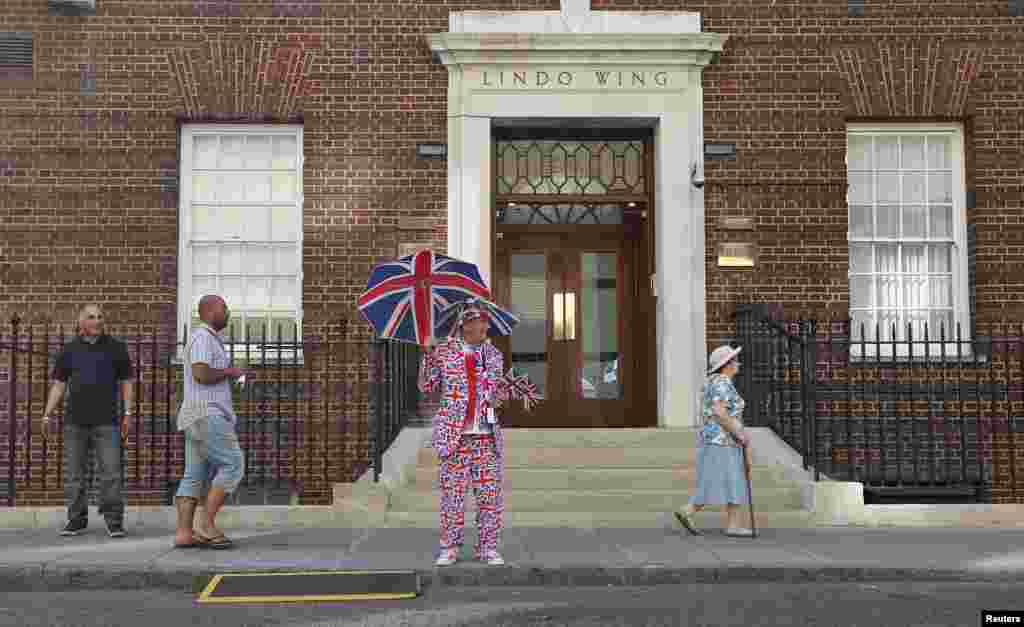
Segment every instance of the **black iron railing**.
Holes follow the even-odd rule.
[[[372,343],[371,361],[373,368],[372,414],[374,418],[373,438],[371,447],[375,482],[379,482],[383,464],[383,454],[393,443],[403,428],[417,415],[420,397],[417,385],[419,363],[421,355],[419,347],[415,345],[396,341],[376,340]]]
[[[344,321],[324,326],[320,334],[299,336],[297,328],[263,330],[258,337],[224,338],[235,365],[249,372],[245,385],[233,385],[238,436],[246,458],[245,478],[234,502],[269,502],[278,499],[309,504],[330,504],[333,483],[353,481],[372,465],[369,428],[371,347],[363,335]],[[72,338],[60,328],[54,336],[44,325],[27,324],[16,317],[0,338],[0,442],[6,437],[6,446],[0,446],[0,505],[53,505],[62,503],[63,418],[68,405],[58,408],[50,432],[44,432],[40,420],[52,380],[51,371],[62,346]],[[185,328],[180,338],[160,330],[108,325],[108,333],[126,342],[135,367],[134,421],[122,451],[122,472],[127,499],[138,504],[170,504],[183,468],[183,436],[175,429],[175,415],[182,396],[182,354],[188,336]],[[381,380],[387,385],[400,379],[390,373]]]
[[[972,338],[960,327],[932,329],[925,325],[903,329],[852,325],[848,320],[783,322],[764,307],[742,307],[737,310],[737,334],[747,356],[737,386],[756,401],[749,418],[751,424],[770,426],[804,456],[805,463],[833,479],[863,482],[868,502],[1021,502],[1024,494],[1024,435],[1019,422],[1024,416],[1024,324],[1004,322],[981,324]]]
[[[747,402],[743,422],[749,426],[770,427],[781,438],[802,455],[803,469],[808,470],[813,468],[816,481],[820,476],[820,470],[815,454],[817,449],[810,444],[815,441],[815,388],[813,378],[815,360],[814,324],[806,322],[791,328],[771,316],[768,307],[761,305],[743,305],[737,308],[737,341],[743,348],[740,361],[742,365],[736,379],[737,389]]]

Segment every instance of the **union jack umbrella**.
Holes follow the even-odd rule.
[[[380,337],[424,345],[434,336],[435,321],[442,310],[456,303],[475,297],[489,297],[490,293],[476,265],[425,249],[397,260],[378,265],[371,274],[366,290],[358,300],[358,308]]]
[[[540,398],[537,388],[530,380],[526,373],[520,373],[516,368],[511,368],[502,378],[499,382],[500,398],[504,398],[522,400],[526,411],[529,411],[539,402]]]

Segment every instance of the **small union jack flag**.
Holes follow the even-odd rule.
[[[377,266],[369,279],[367,289],[358,299],[358,308],[380,337],[425,345],[428,339],[435,337],[435,321],[440,311],[456,303],[475,297],[489,298],[490,293],[475,264],[455,259],[426,249],[400,259]]]
[[[499,388],[501,391],[498,398],[504,398],[522,400],[526,411],[530,411],[540,400],[540,396],[538,391],[536,385],[532,383],[526,373],[520,373],[517,369],[512,368],[504,375],[499,383]]]

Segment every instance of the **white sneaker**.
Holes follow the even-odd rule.
[[[444,566],[449,566],[453,564],[457,561],[457,551],[454,549],[442,549],[439,556],[435,562],[435,566],[443,567]]]
[[[484,560],[488,565],[495,566],[501,566],[506,564],[502,557],[497,551],[488,553],[484,556]]]

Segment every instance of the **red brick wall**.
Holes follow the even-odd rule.
[[[469,2],[420,0],[413,12],[407,3],[362,4],[348,1],[227,3],[99,0],[98,16],[50,17],[43,0],[7,0],[0,18],[0,31],[33,33],[36,41],[33,79],[6,78],[0,86],[0,286],[0,315],[71,322],[80,303],[97,299],[117,322],[158,325],[168,334],[175,324],[177,233],[176,195],[177,129],[180,122],[230,120],[301,121],[305,127],[305,190],[304,313],[308,332],[319,335],[327,321],[351,317],[353,338],[366,334],[353,305],[374,262],[394,254],[398,242],[423,241],[445,249],[445,163],[415,159],[416,143],[446,141],[446,69],[432,61],[422,35],[446,30],[450,10],[557,10],[557,0]],[[977,207],[968,213],[978,232],[976,295],[979,319],[1024,315],[1024,188],[1024,19],[1007,17],[1007,2],[928,2],[868,3],[865,18],[846,17],[846,2],[593,0],[597,10],[689,10],[702,12],[705,30],[730,35],[725,54],[704,73],[706,141],[737,144],[737,161],[708,163],[706,192],[708,341],[711,346],[732,337],[734,304],[748,300],[783,305],[788,313],[845,315],[846,303],[845,123],[856,120],[959,120],[967,123],[968,188],[977,191]],[[714,248],[724,237],[717,224],[725,214],[755,217],[761,264],[751,272],[722,272],[715,267]],[[95,78],[95,95],[82,94],[83,79]]]

